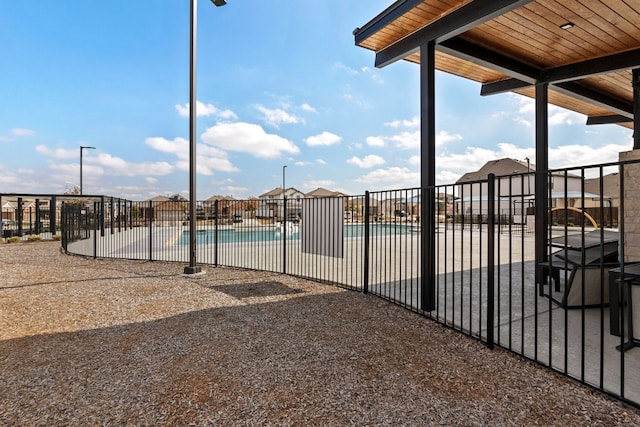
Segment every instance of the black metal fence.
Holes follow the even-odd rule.
[[[197,203],[197,257],[198,263],[286,273],[375,294],[493,346],[498,345],[635,405],[640,405],[640,360],[634,348],[637,341],[633,331],[640,332],[640,317],[633,308],[636,289],[635,262],[640,256],[632,253],[635,237],[625,232],[635,215],[624,210],[630,187],[625,188],[625,170],[633,177],[640,165],[631,162],[495,177],[479,181],[439,186],[426,192],[416,189],[370,192],[365,195],[323,199],[219,200]],[[68,252],[90,256],[187,262],[189,254],[188,201],[136,202],[104,197],[81,205],[63,204],[63,245]],[[548,196],[539,207],[530,191],[538,178],[547,181]],[[422,203],[430,193],[434,227],[423,230]],[[422,293],[433,294],[433,310],[424,310]],[[433,276],[425,277],[424,262],[433,262]]]

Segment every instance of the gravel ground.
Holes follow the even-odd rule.
[[[640,425],[640,411],[500,349],[489,350],[480,343],[377,298],[297,278],[268,273],[206,266],[205,274],[183,275],[184,264],[119,260],[95,260],[61,254],[59,242],[0,244],[0,425],[240,425],[244,426],[375,425]]]

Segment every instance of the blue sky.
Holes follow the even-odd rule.
[[[341,2],[286,0],[229,0],[227,5],[217,9],[207,0],[198,1],[198,199],[227,194],[240,199],[258,195],[282,185],[282,166],[286,164],[286,185],[305,192],[321,187],[357,195],[369,190],[417,187],[419,183],[419,66],[402,61],[379,70],[373,67],[375,53],[355,46],[352,31],[392,4],[392,0],[350,0]],[[189,0],[33,1],[0,1],[0,193],[60,193],[79,185],[79,146],[95,146],[96,150],[84,150],[83,185],[85,194],[105,194],[139,200],[178,193],[188,196]],[[476,170],[489,160],[505,157],[534,159],[533,101],[514,94],[480,97],[480,85],[438,72],[436,87],[437,119],[437,183],[452,183],[465,172]],[[632,131],[615,125],[585,126],[585,116],[550,107],[550,166],[563,167],[617,160],[618,153],[632,148]]]

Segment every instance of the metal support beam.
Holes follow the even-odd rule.
[[[554,83],[543,80],[541,71],[513,59],[466,41],[459,38],[453,38],[436,47],[438,51],[497,71],[512,77],[513,78],[483,85],[480,95],[491,95],[525,88],[534,85],[538,82]],[[593,90],[577,82],[558,82],[551,87],[553,91],[566,95],[631,119],[633,118],[633,109],[630,103]]]
[[[633,103],[633,107],[634,117],[633,116],[634,129],[633,138],[634,142],[633,149],[640,149],[640,84],[640,68],[636,68],[632,70]]]
[[[421,152],[420,181],[421,193],[420,216],[421,225],[420,229],[421,279],[421,310],[426,311],[431,311],[435,309],[435,281],[436,277],[435,264],[435,188],[435,147],[436,143],[435,120],[435,43],[431,42],[420,47],[421,62],[420,67],[420,77],[421,139],[420,148]]]
[[[531,2],[533,0],[474,0],[435,21],[429,25],[407,36],[376,54],[375,66],[381,68],[402,59],[423,49],[420,47],[432,42],[439,43],[453,37],[481,24]]]
[[[591,116],[587,118],[586,124],[589,125],[614,124],[617,124],[631,122],[634,120],[625,116],[619,115],[615,115],[595,116]]]
[[[460,59],[462,59],[504,74],[522,81],[530,85],[534,85],[538,78],[540,73],[539,69],[507,56],[471,42],[464,40],[459,37],[455,37],[439,44],[435,47],[438,51]]]
[[[590,77],[597,75],[614,72],[627,70],[633,67],[640,65],[640,49],[635,49],[614,54],[578,62],[557,67],[543,71],[540,77],[540,81],[551,83],[557,83]]]
[[[532,84],[513,78],[506,79],[488,83],[484,83],[481,88],[480,96],[485,96],[499,94],[527,88]]]
[[[358,45],[371,36],[379,31],[423,2],[425,0],[405,0],[402,2],[396,2],[394,3],[369,22],[360,28],[356,28],[353,32],[355,40],[355,44]]]
[[[537,83],[536,88],[535,108],[536,154],[535,189],[535,260],[536,264],[535,277],[535,283],[539,285],[543,279],[540,263],[546,261],[547,257],[548,229],[548,191],[549,187],[548,178],[548,85],[547,83]]]

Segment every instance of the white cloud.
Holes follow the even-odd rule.
[[[376,70],[366,66],[361,68],[361,72],[364,74],[369,75],[369,76],[373,82],[380,84],[384,83],[384,81],[381,76],[377,73],[374,71]]]
[[[330,188],[333,184],[334,186],[334,181],[330,180],[309,180],[311,181],[306,181],[302,183],[302,188],[306,190],[313,190],[320,187],[325,188]]]
[[[510,94],[519,107],[514,113],[504,112],[504,114],[512,116],[512,120],[517,123],[522,124],[528,127],[532,127],[535,119],[535,99],[514,94]],[[582,124],[586,123],[586,116],[561,107],[549,104],[548,109],[548,118],[549,126],[571,125]]]
[[[323,165],[327,165],[327,162],[324,160],[320,158],[318,158],[317,160],[316,158],[316,163]]]
[[[390,122],[384,123],[384,125],[392,128],[407,127],[412,128],[421,126],[420,125],[420,117],[417,116],[409,120],[397,120]]]
[[[52,157],[56,159],[72,159],[79,158],[79,147],[76,149],[69,149],[57,148],[52,150],[48,147],[44,145],[39,145],[35,147],[37,152],[44,155],[48,157]]]
[[[335,62],[332,67],[334,71],[340,71],[350,75],[357,75],[359,74],[358,70],[352,68],[340,62]]]
[[[305,141],[307,145],[312,146],[328,146],[333,145],[339,143],[342,139],[341,137],[330,132],[325,131],[318,135],[308,137]]]
[[[303,103],[301,106],[302,110],[310,112],[317,113],[317,110],[313,107],[307,103]]]
[[[196,117],[211,116],[215,116],[219,117],[223,119],[233,120],[238,119],[236,115],[233,111],[229,110],[221,110],[216,107],[212,104],[205,104],[200,101],[196,101]],[[179,114],[184,117],[189,117],[189,103],[182,105],[177,104],[175,107]]]
[[[386,169],[379,169],[371,172],[355,180],[374,188],[391,189],[414,187],[420,186],[420,176],[419,172],[403,167],[390,167]]]
[[[363,109],[367,109],[371,108],[370,102],[365,99],[361,96],[354,96],[350,85],[346,85],[343,91],[342,98],[346,101],[353,104],[359,108]]]
[[[617,162],[620,152],[631,150],[631,144],[608,144],[594,148],[589,146],[579,145],[568,145],[553,147],[549,147],[549,164],[551,168],[559,168],[576,166],[581,165],[585,165],[600,164],[610,162]],[[531,159],[535,158],[532,154]]]
[[[366,138],[366,141],[367,145],[371,146],[382,147],[386,144],[383,138],[378,136],[370,136]]]
[[[36,132],[32,130],[23,128],[15,128],[11,130],[11,131],[13,135],[21,137],[35,136]]]
[[[403,149],[418,149],[420,146],[420,132],[416,131],[412,132],[405,131],[398,134],[390,137],[389,140],[393,142],[398,148]]]
[[[160,176],[171,174],[175,170],[174,166],[167,162],[144,162],[136,163],[126,161],[120,158],[107,153],[100,153],[100,154],[87,160],[89,167],[93,166],[105,171],[105,174],[112,176]],[[98,170],[95,174],[99,174]]]
[[[449,132],[442,130],[436,136],[436,146],[438,147],[446,145],[452,142],[460,141],[464,139],[463,138],[462,136],[458,134],[450,134]]]
[[[204,144],[198,144],[196,148],[196,160],[198,173],[205,175],[212,175],[214,170],[226,172],[234,172],[238,170],[232,164],[228,159],[227,154],[223,151]],[[189,141],[183,138],[176,138],[170,140],[160,137],[151,137],[146,139],[146,143],[155,150],[175,155],[178,159],[175,165],[178,170],[189,171]]]
[[[290,141],[278,135],[266,133],[260,125],[241,122],[236,123],[220,123],[207,129],[202,136],[202,140],[207,144],[218,147],[224,150],[233,151],[244,152],[260,158],[274,158],[278,157],[284,153],[297,154],[300,152],[299,148]]]
[[[550,126],[566,125],[583,124],[586,122],[586,116],[578,113],[556,107],[550,106],[549,111],[549,117],[548,121]]]
[[[294,164],[297,166],[307,166],[311,164],[311,162],[305,161],[296,161]]]
[[[348,163],[352,164],[361,168],[369,168],[380,165],[386,163],[384,159],[377,155],[368,155],[361,159],[355,156],[347,160],[347,164]]]
[[[300,118],[281,109],[269,109],[260,105],[255,106],[263,115],[263,120],[268,124],[276,128],[278,128],[280,124],[293,124],[298,123],[302,121]]]
[[[220,189],[223,193],[227,194],[240,195],[244,195],[248,194],[249,190],[248,188],[240,186],[227,185],[225,186],[221,186]]]
[[[392,136],[370,136],[366,138],[366,141],[369,146],[373,146],[380,147],[385,146],[387,141],[391,143],[398,148],[405,150],[419,149],[420,145],[421,134],[419,130],[414,131],[404,131]],[[438,147],[443,146],[456,141],[460,141],[464,138],[458,134],[452,134],[446,131],[440,131],[436,136],[436,146]],[[399,127],[405,125],[399,124],[395,124],[390,127]]]
[[[158,181],[158,179],[153,177],[146,177],[145,180],[146,183],[153,185],[157,183]]]

